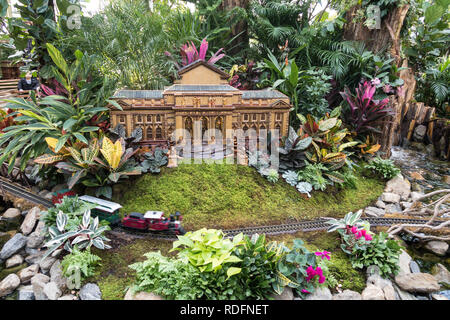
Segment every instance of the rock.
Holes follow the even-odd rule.
[[[362,295],[362,300],[383,300],[385,299],[383,290],[378,287],[371,284],[370,284],[363,290]]]
[[[59,289],[56,283],[52,282],[49,282],[45,284],[43,288],[43,292],[49,300],[57,300],[62,294],[61,290]]]
[[[386,183],[385,192],[386,193],[392,193],[396,194],[400,196],[402,200],[407,200],[410,194],[411,190],[411,186],[410,182],[406,179],[404,179],[401,175],[397,175],[397,176],[393,178]],[[389,202],[399,202],[397,201],[386,201]],[[381,200],[385,201],[383,198]]]
[[[51,193],[54,193],[68,188],[67,184],[63,183],[64,184],[58,184],[54,186],[51,190]]]
[[[0,252],[0,259],[5,260],[12,256],[18,252],[26,245],[27,239],[27,238],[20,233],[16,233],[10,240],[5,243],[1,251]]]
[[[20,279],[22,283],[26,283],[31,280],[32,277],[38,273],[39,269],[39,265],[38,264],[34,264],[20,271],[19,276]]]
[[[428,128],[424,125],[418,125],[414,130],[413,136],[414,140],[418,142],[422,142],[425,136],[427,129]]]
[[[394,203],[399,203],[400,201],[400,195],[399,195],[395,193],[391,193],[385,192],[381,195],[381,199],[383,202]]]
[[[77,300],[77,297],[75,295],[69,294],[67,295],[65,295],[57,299],[58,300]]]
[[[39,262],[44,254],[43,250],[42,252],[40,252],[26,256],[25,259],[25,260],[28,264],[32,264],[39,263]]]
[[[424,195],[422,192],[421,192],[411,192],[410,196],[412,201],[414,202],[420,200],[418,199]]]
[[[434,292],[439,290],[440,286],[437,281],[432,275],[424,273],[409,273],[411,274],[398,275],[395,277],[395,281],[400,288],[404,290],[409,292],[428,293]]]
[[[432,157],[434,157],[436,152],[435,151],[434,145],[433,144],[429,144],[425,146],[427,147],[425,148],[428,155]]]
[[[33,290],[32,285],[27,285],[29,286],[20,286],[18,289],[18,300],[35,300],[35,298]]]
[[[385,213],[385,211],[386,210],[375,207],[368,207],[364,209],[364,212],[367,216],[372,217],[382,217]]]
[[[43,244],[44,240],[44,237],[39,235],[39,233],[34,232],[29,235],[27,243],[27,248],[34,249],[39,247]]]
[[[50,269],[53,264],[56,260],[55,258],[51,257],[47,257],[41,260],[40,259],[39,265],[43,273],[47,273]]]
[[[391,203],[386,206],[386,213],[390,214],[397,213],[401,213],[402,211],[402,210],[401,206],[397,203]]]
[[[437,294],[432,294],[431,296],[433,300],[449,300],[446,296]]]
[[[440,241],[430,241],[425,244],[425,248],[437,255],[442,256],[444,256],[446,253],[449,247],[449,246],[446,242]]]
[[[101,300],[102,295],[100,290],[98,286],[97,285],[92,283],[89,283],[85,285],[80,289],[79,296],[81,300]]]
[[[21,211],[19,209],[15,208],[10,208],[6,210],[2,216],[4,218],[9,219],[13,219],[21,217]]]
[[[450,290],[445,290],[443,291],[437,292],[437,294],[445,296],[446,298],[450,300]]]
[[[362,297],[360,293],[350,290],[347,289],[340,293],[333,295],[332,300],[362,300]]]
[[[386,285],[382,290],[383,290],[385,300],[397,300],[397,296],[395,290],[391,284],[388,284],[390,285]]]
[[[413,260],[409,263],[411,273],[420,273],[421,271],[419,265]]]
[[[45,295],[43,291],[45,284],[49,282],[50,278],[47,276],[40,273],[39,273],[35,275],[35,276],[31,278],[31,283],[35,297],[35,300],[48,300],[47,296]]]
[[[18,254],[16,254],[10,258],[7,261],[6,259],[5,267],[7,268],[11,268],[22,264],[24,260],[22,256]]]
[[[394,289],[400,300],[418,300],[414,295],[408,292],[402,290],[397,286],[394,283],[393,285]]]
[[[379,198],[375,204],[375,206],[381,209],[384,209],[386,206],[386,204],[380,199]]]
[[[418,172],[412,171],[410,173],[409,171],[409,176],[413,179],[418,181],[422,181],[426,179]]]
[[[124,298],[124,300],[165,300],[160,296],[150,292],[136,292],[133,294],[129,288]],[[276,296],[280,297],[282,295],[274,295],[275,300],[291,300],[293,299],[292,288],[287,288],[290,289],[290,294],[292,295],[292,299],[277,299]],[[284,294],[284,290],[283,293],[281,294]]]
[[[41,221],[39,221],[35,229],[34,233],[38,234],[38,235],[42,236],[42,234],[41,234],[45,227],[45,222]]]
[[[437,281],[438,283],[442,283],[447,286],[450,286],[450,273],[445,266],[439,263],[434,266],[433,267],[431,271],[432,274]]]
[[[37,254],[41,252],[40,249],[37,249],[25,247],[25,253],[26,255],[30,255]],[[28,241],[27,242],[28,244]]]
[[[412,259],[406,251],[402,250],[399,256],[399,270],[398,275],[410,274],[411,273],[410,264],[412,260]]]
[[[11,274],[6,277],[0,282],[0,297],[4,297],[12,293],[20,284],[20,278],[15,274]]]
[[[59,289],[63,291],[63,290],[67,288],[66,279],[63,275],[60,262],[58,259],[52,266],[49,271],[50,277],[52,282],[56,283]]]
[[[401,202],[400,203],[400,204],[403,210],[408,209],[412,206],[412,203],[411,202],[403,201]]]
[[[292,289],[290,287],[286,287],[282,290],[284,291],[280,294],[277,294],[275,293],[270,296],[275,300],[293,300],[294,296]],[[123,299],[126,300],[137,300],[135,299]],[[127,294],[129,293],[131,294],[130,290],[129,292],[128,290]],[[148,300],[146,299],[141,299],[144,300]],[[141,292],[137,293],[140,294]],[[152,293],[151,293],[152,295],[154,294]]]
[[[24,235],[26,235],[30,234],[33,230],[39,218],[40,214],[40,209],[37,207],[33,207],[28,213],[25,218],[20,228],[20,229]]]
[[[42,190],[37,194],[40,196],[46,199],[51,200],[52,198],[53,197],[51,192],[47,190]]]
[[[332,295],[329,289],[325,287],[319,287],[311,294],[307,296],[305,300],[330,300],[332,299]]]

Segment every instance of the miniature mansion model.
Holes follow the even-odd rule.
[[[229,75],[218,68],[199,60],[179,70],[179,76],[182,78],[163,90],[118,90],[113,97],[122,107],[123,111],[111,107],[110,115],[112,126],[123,125],[128,136],[137,128],[141,127],[143,137],[142,142],[150,143],[160,141],[186,138],[181,136],[172,137],[176,129],[184,129],[190,133],[190,137],[203,137],[203,133],[209,129],[216,129],[221,131],[224,140],[232,137],[234,130],[239,129],[243,130],[254,129],[258,134],[260,130],[278,129],[280,137],[288,134],[290,102],[287,96],[274,89],[244,91],[238,90],[228,84]],[[196,133],[197,123],[201,124],[199,131]]]

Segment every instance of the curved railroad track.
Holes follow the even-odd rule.
[[[240,233],[248,235],[257,234],[276,235],[300,232],[305,232],[322,230],[326,230],[329,226],[326,222],[328,218],[321,218],[317,219],[285,224],[262,226],[258,226],[234,229],[224,229],[223,231],[227,237],[232,237]],[[35,194],[21,186],[11,182],[0,176],[0,189],[31,202],[42,205],[48,208],[53,206],[52,202]],[[164,234],[157,234],[140,231],[117,226],[108,232],[119,237],[130,236],[137,238],[143,238],[173,241],[177,239],[176,235]],[[371,227],[384,226],[389,226],[400,223],[421,224],[428,222],[428,220],[422,219],[394,218],[384,218],[367,217],[363,218],[370,223]],[[438,225],[443,221],[435,221],[431,225]]]

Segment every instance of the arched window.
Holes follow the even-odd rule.
[[[162,139],[162,131],[161,127],[157,127],[156,132],[156,139]]]
[[[137,117],[137,121],[136,119],[137,123],[142,123],[143,122],[143,118],[142,115],[138,115]]]
[[[159,123],[161,122],[161,117],[158,113],[158,115],[156,115],[156,122]]]
[[[215,129],[220,130],[222,133],[223,131],[224,124],[223,121],[223,117],[219,116],[218,116],[215,121]]]
[[[202,133],[202,138],[204,134],[208,129],[208,119],[205,117],[201,117]]]
[[[152,116],[151,115],[147,115],[147,122],[150,123],[152,122]]]
[[[191,137],[193,136],[193,122],[191,117],[186,117],[185,122],[185,130],[189,132]]]
[[[153,129],[150,125],[147,129],[146,134],[147,132],[147,139],[153,139]]]

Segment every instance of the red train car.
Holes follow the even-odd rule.
[[[185,234],[185,231],[181,224],[182,217],[178,211],[175,215],[170,215],[170,218],[164,217],[164,212],[160,211],[147,211],[145,214],[133,212],[123,218],[122,222],[122,226],[128,228],[140,230],[144,230],[158,233],[165,233],[172,234],[181,235]]]

